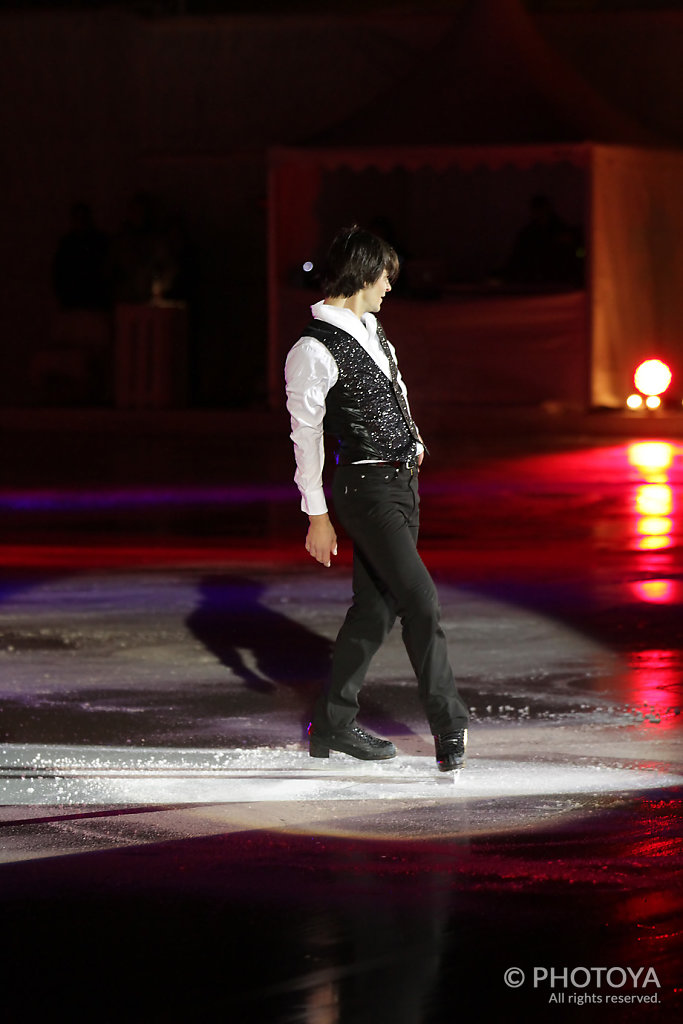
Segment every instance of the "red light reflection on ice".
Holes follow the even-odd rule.
[[[629,661],[632,674],[632,698],[635,709],[642,713],[644,721],[649,722],[661,728],[672,728],[680,723],[681,652],[677,650],[659,649],[632,652]]]
[[[677,596],[677,592],[680,588],[675,586],[674,581],[669,579],[655,579],[651,580],[638,581],[632,584],[632,588],[635,595],[638,599],[648,603],[659,604],[669,604],[674,602]]]
[[[680,910],[681,899],[679,894],[668,889],[664,891],[648,891],[644,893],[634,893],[624,900],[619,911],[619,918],[635,922],[641,934],[637,936],[637,941],[661,945],[679,930],[675,928]],[[661,830],[661,819],[659,814],[650,822],[656,837],[652,838],[642,838],[630,847],[629,853],[636,858],[646,858],[677,857],[677,845],[674,838],[669,836],[665,830],[664,836],[655,834]],[[672,929],[671,933],[666,931],[667,925]]]

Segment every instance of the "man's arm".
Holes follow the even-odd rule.
[[[296,464],[295,480],[302,496],[302,510],[308,514],[309,524],[305,546],[310,555],[326,567],[330,567],[332,556],[337,554],[337,538],[328,514],[322,483],[322,471],[324,459],[323,428],[326,394],[337,379],[336,364],[328,350],[316,340],[304,338],[292,349],[287,359],[285,371],[288,409],[290,413]]]

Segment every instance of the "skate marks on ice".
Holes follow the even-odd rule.
[[[681,785],[683,776],[664,764],[613,758],[571,758],[561,755],[491,758],[471,756],[462,772],[439,773],[433,757],[402,754],[385,762],[363,762],[334,752],[328,761],[311,758],[302,746],[202,749],[8,744],[0,748],[0,806],[75,806],[213,804],[307,801],[482,801],[575,795],[602,795],[643,792]]]

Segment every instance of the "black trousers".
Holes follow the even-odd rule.
[[[444,733],[467,726],[468,711],[457,691],[449,661],[446,639],[440,623],[440,609],[435,584],[418,553],[419,503],[417,472],[378,465],[338,466],[333,483],[333,497],[336,517],[354,542],[353,579],[353,599],[335,643],[330,676],[314,712],[313,725],[320,729],[338,729],[353,723],[359,710],[358,696],[372,658],[399,616],[401,621],[403,640],[416,676],[420,699],[433,734]]]

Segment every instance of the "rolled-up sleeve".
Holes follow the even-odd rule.
[[[294,447],[296,466],[294,480],[301,494],[301,509],[309,515],[324,514],[327,510],[322,480],[324,461],[323,422],[326,409],[326,397],[330,389],[336,382],[338,374],[336,364],[330,352],[317,340],[304,337],[297,342],[288,354],[285,366],[287,405],[291,420],[291,437]]]

